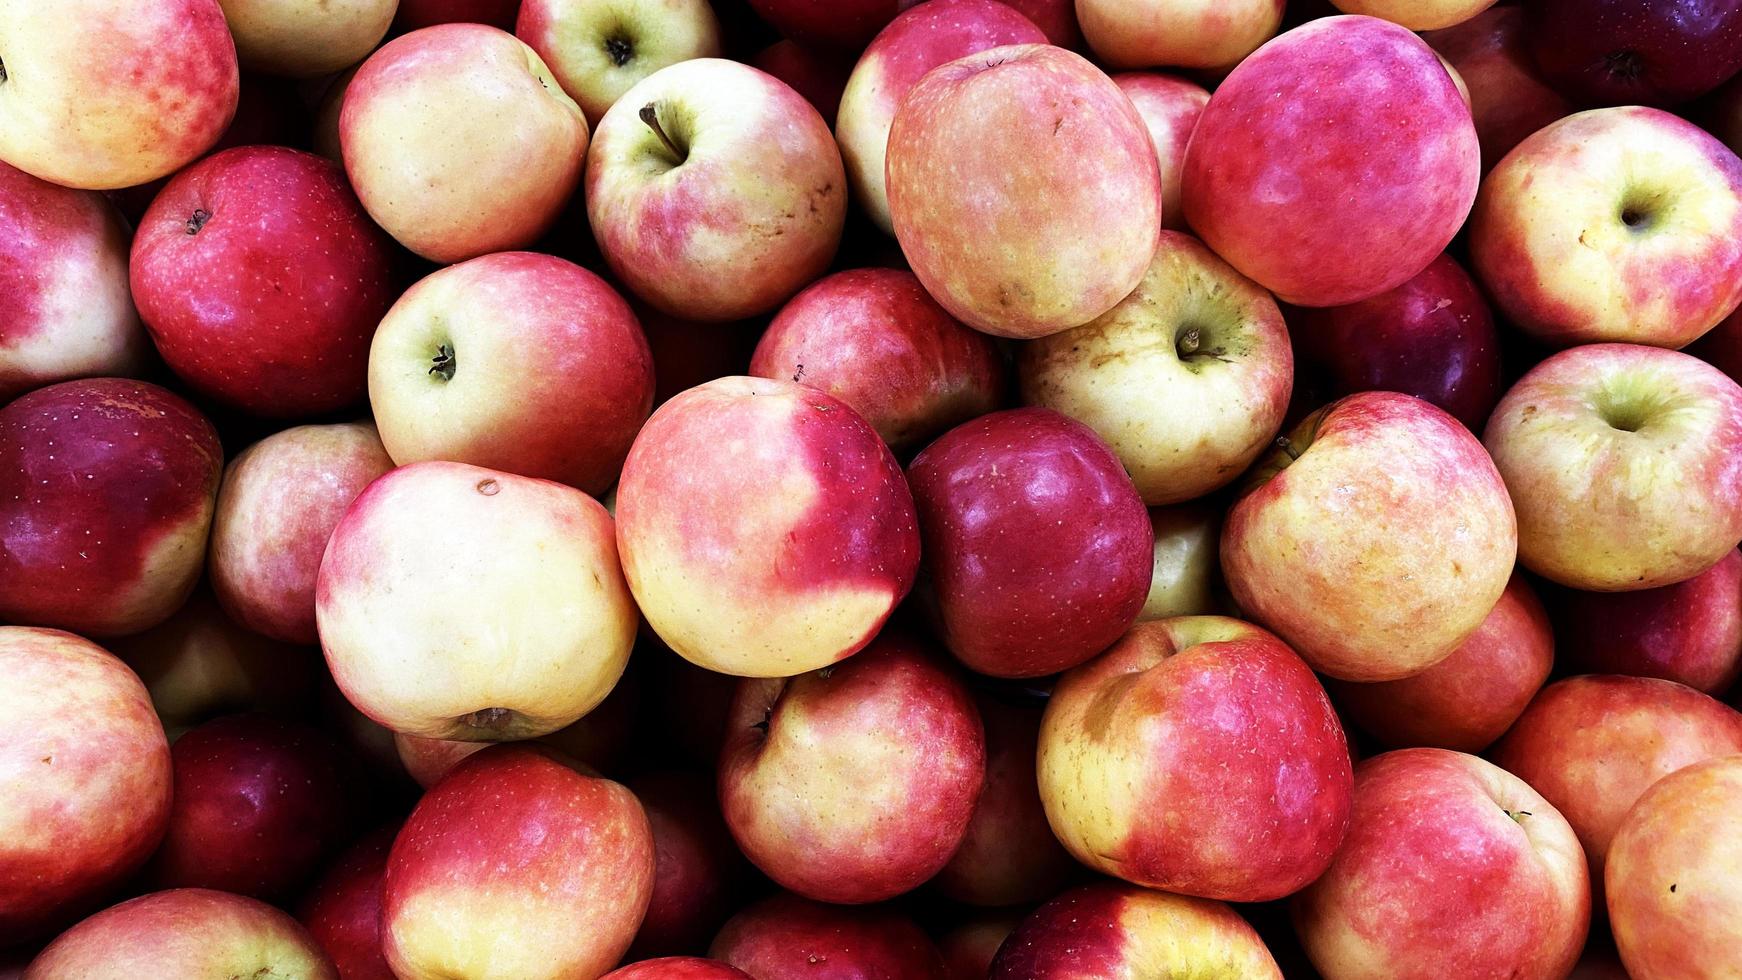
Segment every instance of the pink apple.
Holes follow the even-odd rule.
[[[1086,59],[1048,44],[998,47],[936,67],[910,88],[891,124],[887,145],[886,186],[894,232],[915,274],[946,310],[969,326],[1000,336],[1031,339],[1083,324],[1108,311],[1139,284],[1154,252],[1162,214],[1157,156],[1141,117],[1121,90]]]
[[[813,51],[790,40],[780,40],[752,55],[747,63],[790,86],[814,106],[826,122],[835,119],[852,66],[826,52]]]
[[[200,574],[223,461],[222,448],[210,423],[182,398],[152,384],[114,379],[64,382],[34,391],[0,408],[0,620],[65,628],[98,637],[137,632],[162,622],[186,600]]]
[[[1114,68],[1125,69],[1169,66],[1226,71],[1274,35],[1283,19],[1285,0],[1076,0],[1076,13],[1083,36],[1100,61]]]
[[[1209,246],[1232,265],[1288,302],[1305,306],[1341,306],[1375,296],[1410,280],[1442,252],[1462,225],[1478,192],[1480,149],[1468,106],[1436,54],[1411,32],[1370,17],[1343,16],[1314,20],[1279,37],[1239,65],[1217,89],[1201,117],[1185,157],[1182,192],[1187,220]]]
[[[380,920],[382,885],[388,856],[397,828],[387,827],[364,838],[329,865],[301,901],[296,915],[315,941],[335,963],[340,980],[395,980],[384,956]]]
[[[1473,119],[1479,139],[1485,172],[1528,136],[1574,110],[1570,102],[1541,78],[1526,43],[1525,15],[1519,5],[1495,5],[1458,25],[1425,33],[1422,38],[1453,66],[1468,88]]]
[[[450,23],[476,23],[489,25],[505,30],[513,30],[521,0],[400,0],[393,28],[394,33],[405,33],[432,26]]]
[[[655,869],[650,902],[630,951],[632,959],[702,950],[735,907],[749,879],[748,867],[724,823],[711,774],[666,771],[645,774],[628,783],[647,813],[655,854]]]
[[[1576,672],[1607,673],[1654,677],[1675,681],[1714,696],[1723,696],[1742,672],[1742,555],[1733,550],[1707,571],[1674,585],[1621,594],[1565,591],[1554,596],[1552,607],[1567,666]]]
[[[756,13],[782,34],[794,40],[848,53],[859,50],[901,10],[919,0],[748,0]]]
[[[688,59],[719,57],[721,50],[719,26],[708,0],[652,0],[648,2],[621,3],[610,0],[522,0],[515,29],[516,35],[540,55],[594,126],[612,105],[638,82],[659,69]]]
[[[676,956],[637,962],[620,968],[606,975],[602,980],[753,980],[748,974],[720,961],[695,957]]]
[[[1186,227],[1181,198],[1181,179],[1186,149],[1197,122],[1210,98],[1209,92],[1201,86],[1182,78],[1156,72],[1128,72],[1112,76],[1114,81],[1133,102],[1149,133],[1158,157],[1164,227],[1183,231]]]
[[[946,980],[940,953],[923,931],[903,914],[883,907],[849,908],[812,902],[786,892],[748,906],[728,921],[715,938],[708,955],[732,965],[761,980],[816,976],[820,965],[828,969],[828,976],[869,980]]]
[[[300,78],[312,78],[331,74],[355,65],[371,53],[386,34],[396,14],[399,0],[219,0],[235,42],[240,64],[254,71]]]
[[[938,937],[937,945],[945,960],[947,980],[986,980],[992,963],[1000,947],[1021,921],[1022,916],[1006,911],[982,913],[957,925]]]

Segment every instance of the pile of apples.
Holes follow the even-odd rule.
[[[415,0],[0,0],[0,977],[30,980],[1144,980],[1517,980],[1742,978],[1742,83],[1742,0]]]

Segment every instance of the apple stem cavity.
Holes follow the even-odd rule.
[[[438,376],[445,381],[451,381],[457,369],[457,359],[454,349],[447,344],[440,344],[432,361],[432,365],[428,372],[432,376]]]
[[[1516,822],[1522,824],[1522,818],[1532,816],[1531,811],[1515,811],[1507,810],[1503,808],[1503,812],[1510,818]]]
[[[640,118],[655,134],[674,159],[677,164],[682,164],[686,158],[686,153],[673,141],[659,122],[656,103],[649,103],[641,108],[639,112]]]
[[[196,236],[211,218],[211,213],[203,208],[194,211],[186,223],[186,233],[190,236]]]

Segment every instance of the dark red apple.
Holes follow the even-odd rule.
[[[650,904],[628,955],[633,959],[689,953],[701,950],[733,909],[750,868],[732,840],[720,812],[711,777],[697,773],[670,771],[646,774],[628,783],[646,811],[654,843],[655,869]]]
[[[784,892],[747,907],[728,921],[713,941],[709,956],[728,963],[762,980],[945,980],[947,975],[939,950],[914,922],[898,911],[878,906],[850,908],[813,902]]]
[[[387,858],[397,827],[386,827],[365,837],[333,862],[302,899],[297,917],[337,967],[341,980],[395,980],[383,953],[380,918],[382,886]]]
[[[1524,12],[1518,7],[1508,4],[1493,6],[1461,24],[1424,33],[1422,38],[1453,66],[1466,85],[1486,171],[1526,137],[1573,110],[1565,98],[1542,80],[1529,51]]]
[[[606,975],[600,980],[753,980],[750,976],[737,968],[716,960],[679,956],[640,961],[622,967]]]
[[[1594,105],[1674,105],[1706,93],[1742,69],[1742,2],[1727,0],[1534,0],[1524,5],[1533,54],[1546,79],[1574,101]]]
[[[816,52],[791,40],[781,40],[759,51],[748,60],[751,65],[785,82],[812,104],[827,123],[833,125],[852,66],[851,60]]]
[[[1083,49],[1084,40],[1077,18],[1074,0],[999,0],[1024,15],[1045,33],[1049,42],[1054,45],[1079,51]]]
[[[1742,670],[1742,553],[1732,551],[1710,570],[1677,584],[1633,592],[1599,593],[1559,590],[1551,594],[1555,629],[1570,672],[1629,675],[1667,679],[1716,696],[1728,690]]]
[[[396,16],[390,32],[395,35],[443,23],[483,23],[508,31],[513,31],[521,0],[400,0]]]
[[[949,980],[986,980],[991,965],[1000,947],[1024,917],[1020,912],[1004,911],[983,913],[958,924],[938,937],[938,946],[944,958]]]
[[[748,0],[756,13],[788,39],[848,53],[860,51],[903,7],[911,5],[912,0]]]

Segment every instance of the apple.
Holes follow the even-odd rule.
[[[1573,111],[1573,106],[1541,78],[1529,50],[1524,11],[1517,5],[1494,5],[1460,24],[1423,34],[1423,39],[1448,62],[1466,84],[1485,172],[1530,134]]]
[[[1076,0],[1075,6],[1080,29],[1089,46],[1101,62],[1119,70],[1168,66],[1224,71],[1236,65],[1275,34],[1283,19],[1285,0]]]
[[[1586,111],[1555,122],[1522,141],[1488,174],[1470,221],[1470,247],[1475,268],[1501,311],[1530,337],[1554,347],[1597,342],[1628,342],[1680,349],[1700,337],[1737,308],[1742,294],[1742,161],[1719,141],[1692,124],[1656,108],[1626,107]]]
[[[201,571],[223,460],[222,450],[212,425],[182,398],[152,384],[115,379],[67,381],[33,391],[0,408],[0,621],[59,627],[94,636],[122,635],[147,629],[167,619],[189,596]]]
[[[747,63],[790,86],[814,106],[825,121],[835,119],[853,66],[842,62],[826,53],[813,51],[790,40],[782,39],[751,55]]]
[[[1607,673],[1654,677],[1674,681],[1714,696],[1723,696],[1742,673],[1742,554],[1732,550],[1710,569],[1680,583],[1623,594],[1564,591],[1555,595],[1552,605],[1557,629],[1569,668],[1578,673]]]
[[[832,274],[806,288],[780,309],[758,342],[749,364],[750,375],[775,379],[788,378],[825,391],[857,410],[897,454],[917,449],[948,428],[997,409],[1003,400],[1006,368],[1002,354],[989,337],[962,326],[932,299],[912,273],[894,269],[855,269]]]
[[[25,970],[24,980],[60,980],[70,978],[183,977],[263,978],[280,977],[302,980],[339,980],[339,973],[307,932],[289,915],[255,899],[214,890],[189,888],[154,892],[116,905],[78,923],[42,951]]]
[[[1278,451],[1251,474],[1247,491],[1227,514],[1221,541],[1221,565],[1234,600],[1258,622],[1275,631],[1319,672],[1344,681],[1385,681],[1416,675],[1446,658],[1480,626],[1505,590],[1518,550],[1517,522],[1502,477],[1474,435],[1448,413],[1422,400],[1394,392],[1364,392],[1344,398],[1300,421]]]
[[[1108,311],[1138,286],[1154,253],[1162,217],[1158,160],[1142,119],[1120,88],[1083,57],[1048,44],[996,47],[934,68],[907,91],[892,121],[887,142],[886,189],[894,232],[915,274],[947,311],[969,326],[999,336],[1030,340],[1080,325]]]
[[[1147,512],[1118,458],[1087,426],[1047,408],[1026,408],[993,413],[960,425],[935,441],[914,459],[907,473],[919,514],[926,585],[923,594],[946,647],[976,673],[1013,678],[1046,676],[1082,663],[1116,641],[1136,619],[1148,596],[1154,547]]]
[[[169,747],[144,685],[119,659],[87,640],[56,630],[0,625],[0,707],[15,729],[0,745],[0,823],[0,933],[6,945],[36,937],[86,909],[145,862],[163,835],[170,813],[171,773]]]
[[[1472,430],[1479,432],[1502,394],[1500,337],[1491,312],[1478,286],[1451,255],[1440,255],[1420,273],[1391,290],[1351,305],[1319,309],[1299,308],[1293,311],[1289,322],[1304,360],[1327,371],[1336,396],[1367,390],[1388,390],[1413,395],[1443,408]]]
[[[1483,751],[1512,726],[1547,679],[1555,660],[1556,636],[1541,602],[1525,578],[1515,574],[1481,625],[1447,657],[1419,674],[1395,680],[1369,683],[1329,682],[1331,697],[1349,720],[1390,748],[1431,747],[1471,753]],[[1560,649],[1571,650],[1577,645],[1563,642]]]
[[[593,498],[566,486],[459,463],[426,462],[398,468],[373,482],[355,499],[333,530],[317,580],[317,625],[328,663],[345,696],[372,718],[397,732],[431,738],[484,741],[532,738],[565,727],[598,705],[617,682],[627,662],[638,620],[620,569],[610,515]]]
[[[394,467],[373,425],[367,422],[293,427],[270,435],[236,455],[226,468],[212,524],[208,568],[217,599],[236,622],[260,634],[289,643],[316,644],[315,589],[320,561],[332,531],[347,507],[368,484]]]
[[[383,953],[380,917],[382,886],[388,856],[397,828],[388,826],[362,839],[329,865],[299,903],[297,917],[317,943],[333,961],[342,980],[395,980]]]
[[[1044,32],[1049,42],[1060,47],[1079,51],[1083,49],[1084,41],[1078,20],[1074,0],[999,0],[1004,4],[1017,10]]]
[[[906,95],[927,71],[949,62],[1004,45],[1046,43],[1046,35],[1016,10],[996,0],[931,0],[901,13],[882,30],[858,59],[841,97],[836,134],[855,198],[876,226],[893,235],[885,181],[886,152],[892,122]]]
[[[1709,91],[1742,69],[1742,6],[1727,2],[1690,6],[1683,2],[1643,4],[1622,0],[1536,0],[1524,5],[1532,51],[1545,77],[1568,96],[1586,104],[1635,104],[1668,105],[1685,101]]]
[[[1164,228],[1183,231],[1186,227],[1181,196],[1181,177],[1187,144],[1211,95],[1203,87],[1183,78],[1157,72],[1125,72],[1111,77],[1130,99],[1144,122],[1158,156]]]
[[[1401,26],[1369,17],[1339,16],[1313,20],[1282,35],[1242,62],[1218,87],[1199,120],[1184,160],[1182,195],[1187,221],[1213,251],[1283,300],[1301,306],[1340,306],[1376,296],[1407,281],[1428,266],[1458,232],[1475,201],[1481,172],[1480,149],[1468,106],[1436,53]]]
[[[399,0],[398,10],[392,28],[394,33],[401,34],[436,25],[451,23],[477,23],[493,26],[506,31],[513,30],[521,0]]]
[[[895,459],[870,424],[838,398],[786,379],[724,378],[692,389],[663,404],[635,439],[617,489],[617,536],[625,574],[647,624],[678,654],[707,669],[740,676],[786,677],[823,667],[850,656],[869,643],[914,582],[920,548],[913,502]]]
[[[194,160],[212,146],[230,123],[238,104],[239,72],[235,49],[218,0],[63,0],[49,5],[33,0],[0,1],[0,162],[62,186],[98,190],[120,189],[165,176]]]
[[[749,868],[732,839],[724,821],[711,775],[679,771],[648,772],[628,782],[645,809],[651,830],[656,859],[650,903],[629,952],[632,958],[673,955],[703,949],[736,906],[749,877]]]
[[[1138,618],[1139,622],[1175,617],[1213,614],[1220,609],[1220,572],[1218,558],[1221,516],[1220,510],[1201,503],[1151,509],[1149,513],[1154,541],[1152,574],[1149,592]]]
[[[1063,675],[1052,692],[1038,738],[1038,784],[1049,822],[1066,849],[1092,869],[1139,885],[1202,898],[1255,902],[1286,897],[1315,879],[1329,865],[1349,823],[1351,777],[1348,744],[1331,703],[1307,664],[1272,634],[1237,620],[1220,617],[1183,617],[1139,624],[1103,655]]]
[[[80,377],[134,375],[144,369],[148,344],[132,301],[128,283],[128,232],[114,207],[98,193],[63,188],[0,162],[0,334],[0,404],[37,387]]]
[[[685,60],[719,57],[721,50],[720,28],[708,0],[522,0],[514,33],[538,53],[593,126],[623,94],[654,71]]]
[[[1607,852],[1605,884],[1610,919],[1621,959],[1636,978],[1717,977],[1735,969],[1734,953],[1742,943],[1742,888],[1728,871],[1742,862],[1742,851],[1734,832],[1734,819],[1742,805],[1742,757],[1732,756],[1691,765],[1661,779],[1642,794],[1621,823]]]
[[[749,0],[750,7],[771,26],[788,38],[845,54],[860,50],[901,10],[914,4],[919,0],[757,0]]]
[[[748,974],[720,961],[697,957],[675,956],[632,963],[605,975],[601,980],[753,980]]]
[[[382,926],[388,963],[399,980],[429,980],[479,974],[525,979],[601,975],[621,960],[648,905],[655,868],[654,846],[646,816],[633,795],[621,785],[577,771],[548,751],[532,746],[498,745],[472,756],[423,796],[397,836],[388,859],[383,889]]]
[[[1591,913],[1588,869],[1568,819],[1523,780],[1475,756],[1441,749],[1418,748],[1394,751],[1366,760],[1357,767],[1350,833],[1327,872],[1293,899],[1295,927],[1319,973],[1349,980],[1424,980],[1443,977],[1505,976],[1519,980],[1558,980],[1567,976],[1584,946]]]
[[[1573,589],[1608,592],[1649,589],[1684,581],[1710,568],[1742,542],[1742,388],[1716,369],[1686,354],[1626,343],[1579,346],[1548,358],[1523,376],[1502,399],[1485,429],[1484,440],[1518,510],[1520,561],[1533,572]]]
[[[946,977],[950,980],[986,980],[992,963],[1001,945],[1021,922],[1023,916],[1006,911],[985,912],[962,922],[940,936],[937,943],[946,965]]]
[[[1466,22],[1479,15],[1492,6],[1497,0],[1332,0],[1338,10],[1346,14],[1368,15],[1391,21],[1418,32],[1450,28]]]
[[[1271,296],[1187,234],[1164,230],[1152,262],[1136,290],[1095,321],[1021,346],[1017,358],[1023,401],[1057,410],[1090,426],[1116,452],[1146,504],[1163,505],[1198,498],[1231,482],[1274,442],[1288,406],[1292,384],[1293,357],[1283,316]]]
[[[1742,308],[1739,308],[1686,350],[1690,353],[1714,365],[1733,379],[1742,384]]]
[[[168,365],[193,388],[228,405],[268,417],[302,417],[346,408],[363,400],[369,337],[395,297],[392,242],[369,219],[336,164],[311,154],[279,147],[254,146],[228,150],[194,164],[171,181],[148,209],[133,242],[130,273],[132,293],[151,336]]]
[[[332,74],[357,64],[370,54],[386,34],[399,6],[396,0],[219,0],[235,42],[236,52],[243,67],[270,74],[306,78]]]
[[[903,914],[885,907],[849,908],[812,902],[788,893],[781,893],[748,906],[733,917],[714,938],[709,954],[762,980],[815,975],[819,965],[827,967],[831,976],[912,980],[947,980],[940,954],[926,934]]]
[[[838,149],[818,111],[788,85],[751,67],[714,57],[678,63],[653,73],[621,96],[601,121],[588,160],[585,195],[588,215],[598,245],[616,278],[646,302],[671,315],[694,320],[725,321],[761,314],[780,304],[827,269],[839,243],[846,210],[845,178]]]
[[[407,248],[429,260],[444,264],[532,244],[552,226],[578,185],[588,146],[588,124],[578,105],[563,91],[538,54],[506,32],[478,24],[446,24],[419,30],[391,41],[366,60],[348,85],[339,119],[345,170],[362,203],[378,224]]]
[[[1253,928],[1228,906],[1220,902],[1165,893],[1112,882],[1098,882],[1067,891],[1028,915],[1004,943],[990,967],[989,980],[1143,980],[1158,976],[1188,976],[1206,969],[1246,980],[1282,980],[1283,975]]]
[[[393,305],[375,333],[368,361],[369,398],[385,449],[399,465],[428,460],[461,462],[569,484],[597,496],[614,484],[629,446],[650,412],[654,391],[654,364],[647,342],[630,307],[602,278],[561,258],[525,252],[487,255],[439,270],[412,287]]]

